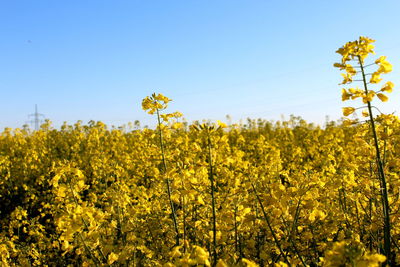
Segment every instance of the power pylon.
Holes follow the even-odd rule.
[[[33,119],[29,121],[28,122],[32,124],[34,124],[35,129],[36,131],[39,130],[40,123],[44,120],[40,119],[45,117],[44,116],[44,115],[40,113],[38,113],[37,103],[36,105],[35,103],[35,113],[27,115],[30,117],[33,117]]]

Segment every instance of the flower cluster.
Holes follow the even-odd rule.
[[[383,93],[386,92],[391,93],[394,86],[394,84],[390,81],[384,84],[378,91],[369,89],[366,85],[371,84],[377,84],[382,81],[381,75],[392,71],[392,65],[387,61],[385,56],[380,57],[373,63],[365,66],[365,60],[369,54],[374,54],[374,44],[375,40],[370,39],[366,37],[360,37],[359,40],[346,43],[343,47],[339,48],[336,52],[342,56],[341,63],[335,63],[334,66],[346,72],[341,74],[343,78],[342,84],[349,84],[356,81],[363,82],[364,89],[358,87],[348,88],[342,88],[342,102],[351,99],[362,98],[363,103],[366,104],[373,101],[374,97],[377,96],[382,102],[386,102],[389,98]],[[357,109],[346,107],[342,110],[345,117],[353,113]],[[366,73],[366,69],[375,65],[379,66],[377,70],[371,73]],[[363,115],[368,116],[368,112],[364,111]],[[355,77],[360,78],[355,80]]]
[[[168,104],[168,103],[172,100],[168,98],[161,94],[157,94],[153,93],[151,96],[147,96],[147,97],[143,99],[142,104],[142,108],[150,114],[154,114],[157,110],[163,110],[167,108]]]

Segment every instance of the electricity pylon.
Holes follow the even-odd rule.
[[[35,104],[35,113],[28,115],[29,117],[33,117],[33,119],[29,121],[29,123],[34,124],[35,129],[36,131],[39,130],[40,123],[43,121],[39,118],[44,118],[44,115],[40,113],[38,113],[37,104]]]

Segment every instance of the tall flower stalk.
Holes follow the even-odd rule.
[[[380,152],[379,143],[374,116],[373,115],[371,103],[376,95],[382,102],[386,102],[389,98],[383,93],[391,92],[394,86],[392,82],[388,82],[378,91],[371,90],[368,85],[377,84],[382,81],[381,75],[392,71],[392,65],[386,61],[386,57],[382,56],[371,64],[365,64],[364,61],[369,54],[374,53],[372,43],[375,41],[366,37],[360,37],[359,40],[347,43],[336,51],[342,56],[342,62],[333,65],[347,72],[342,75],[344,79],[342,84],[349,84],[355,81],[360,81],[363,85],[363,89],[357,88],[342,89],[342,100],[345,101],[351,99],[362,98],[363,103],[367,105],[367,111],[363,111],[363,116],[368,117],[370,122],[374,145],[376,153],[376,160],[378,172],[378,176],[381,188],[381,199],[383,207],[384,223],[384,252],[387,259],[387,264],[391,265],[391,233],[389,200],[386,179],[382,157]],[[355,112],[356,108],[346,106],[343,110],[343,114],[347,116]],[[372,73],[366,73],[366,68],[375,65],[379,65],[378,69]],[[358,73],[361,77],[358,79],[353,79]],[[356,66],[347,63],[352,61]]]
[[[171,99],[166,97],[161,94],[156,95],[154,92],[149,98],[149,96],[143,99],[142,103],[142,107],[147,113],[152,114],[156,113],[157,117],[158,129],[158,134],[161,152],[162,162],[162,172],[165,176],[166,185],[168,200],[170,207],[171,211],[171,215],[175,232],[176,247],[180,245],[180,236],[177,219],[176,211],[172,199],[172,194],[170,177],[166,176],[167,172],[167,166],[165,148],[163,135],[162,130],[163,126],[161,119],[165,122],[168,122],[169,118],[174,117],[178,117],[182,115],[178,112],[167,114],[160,114],[160,111],[166,109]]]

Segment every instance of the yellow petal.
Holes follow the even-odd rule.
[[[392,92],[394,85],[393,83],[389,81],[390,82],[388,82],[382,87],[381,91],[384,92],[390,92],[388,93]]]
[[[386,60],[386,56],[382,56],[378,58],[375,62],[377,64],[378,64]]]
[[[347,116],[353,113],[354,113],[355,109],[356,108],[350,107],[344,107],[343,109],[342,107],[343,115],[346,116]]]
[[[220,128],[227,128],[227,125],[219,120],[217,120],[217,123]]]
[[[108,264],[110,264],[110,265],[116,261],[117,259],[118,261],[118,255],[112,252],[108,255]]]
[[[362,116],[364,117],[368,117],[369,116],[369,112],[367,110],[363,110],[365,111],[362,111]]]
[[[379,99],[383,102],[386,102],[388,99],[389,98],[385,95],[381,93],[378,93],[377,95]]]
[[[334,65],[333,66],[341,69],[341,70],[345,68],[347,66],[344,64],[338,63],[334,63]]]
[[[220,259],[219,259],[216,265],[216,267],[228,267],[228,266],[225,262],[224,260]]]
[[[381,78],[380,77],[381,72],[379,72],[379,69],[378,71],[373,73],[371,77],[370,82],[371,83],[375,84],[378,83],[383,79]]]

